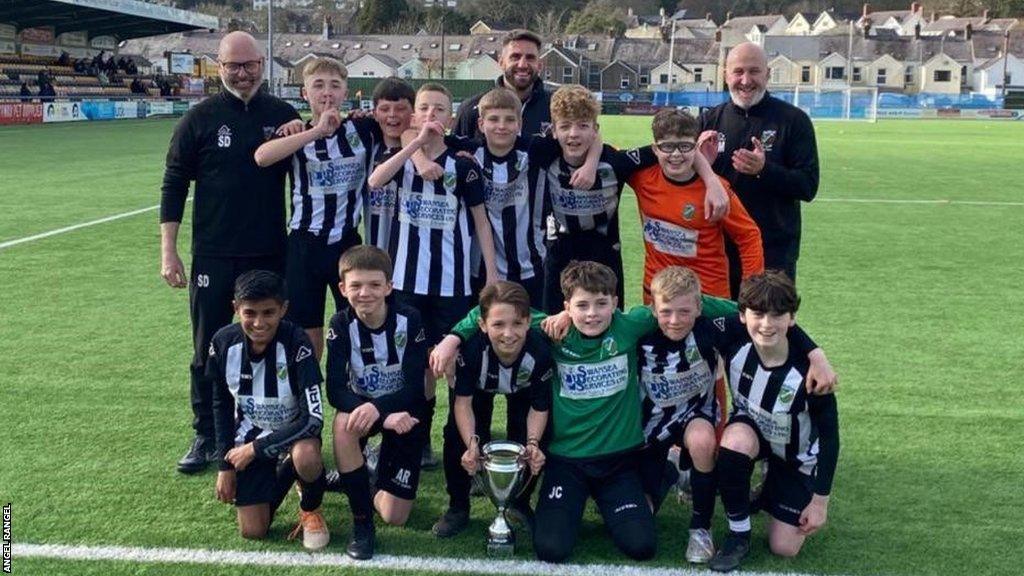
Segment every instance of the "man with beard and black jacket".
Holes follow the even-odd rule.
[[[496,86],[508,88],[515,92],[522,102],[521,135],[532,135],[546,132],[551,123],[550,112],[550,95],[544,90],[543,81],[540,76],[543,69],[543,63],[539,56],[542,40],[537,34],[523,29],[511,30],[505,37],[499,62],[504,74],[495,81]],[[478,131],[479,113],[476,106],[486,91],[464,101],[460,105],[453,133],[458,136],[482,138]]]
[[[714,171],[726,178],[748,212],[761,230],[765,269],[782,269],[795,281],[801,231],[800,201],[809,202],[816,196],[819,180],[819,167],[814,129],[808,116],[800,109],[770,95],[766,89],[769,73],[766,54],[761,47],[749,42],[732,47],[726,59],[726,75],[731,101],[701,113],[701,149],[713,164]],[[737,251],[732,246],[730,258],[732,284],[731,292],[735,298],[741,276]]]
[[[232,323],[232,292],[237,277],[250,270],[261,269],[283,273],[285,256],[285,176],[289,163],[283,162],[260,169],[252,158],[256,149],[282,126],[300,116],[290,105],[260,90],[264,63],[261,50],[252,35],[234,31],[223,38],[218,51],[219,69],[225,92],[209,98],[188,111],[176,127],[168,151],[161,198],[161,276],[173,288],[189,287],[194,353],[191,365],[191,397],[195,437],[188,451],[178,463],[178,471],[188,474],[199,472],[217,460],[212,409],[212,382],[205,374],[205,365],[211,338],[222,327]],[[193,208],[191,273],[187,272],[177,250],[177,239],[191,180],[196,181]]]

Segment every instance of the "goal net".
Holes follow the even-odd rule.
[[[832,88],[826,87],[804,88],[797,87],[793,92],[788,93],[790,102],[805,111],[812,119],[855,120],[874,122],[877,120],[878,102],[878,91],[876,87],[840,87]]]

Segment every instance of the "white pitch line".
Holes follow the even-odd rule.
[[[356,568],[371,568],[389,571],[427,571],[448,573],[502,575],[591,576],[609,574],[620,576],[688,576],[707,575],[711,572],[681,566],[670,568],[601,564],[556,564],[527,560],[465,559],[378,555],[367,561],[356,561],[342,554],[332,553],[278,552],[249,552],[220,550],[102,546],[82,546],[47,544],[24,544],[14,543],[13,556],[70,560],[97,560],[154,563],[281,566],[326,566]],[[751,576],[784,576],[779,573],[759,572],[743,572]],[[810,576],[806,574],[788,574],[785,576]]]
[[[108,222],[133,216],[158,209],[160,205],[155,205],[136,210],[106,217],[91,221],[73,225],[25,237],[7,241],[0,243],[0,250],[8,248],[17,245],[41,239]]]
[[[869,204],[873,203],[882,204],[915,204],[938,205],[965,205],[988,206],[996,206],[1019,207],[1024,206],[1024,202],[988,201],[955,200],[943,199],[888,199],[880,198],[876,199],[868,198],[818,198],[814,202],[839,203],[858,203]]]

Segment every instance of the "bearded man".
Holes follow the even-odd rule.
[[[543,40],[535,33],[522,29],[511,30],[504,38],[502,51],[498,62],[504,74],[495,81],[496,86],[509,88],[516,93],[522,103],[522,116],[521,135],[531,135],[545,132],[550,125],[550,95],[544,90],[543,81],[540,76],[544,65],[539,56]],[[469,137],[478,136],[478,123],[479,113],[476,106],[486,90],[462,103],[459,108],[453,133],[460,136]]]
[[[761,230],[765,269],[782,269],[795,281],[801,231],[800,201],[809,202],[816,196],[819,180],[819,167],[814,129],[808,116],[800,109],[772,96],[766,89],[770,74],[764,49],[747,41],[731,49],[726,60],[726,81],[730,95],[730,101],[705,111],[700,115],[701,134],[699,143],[716,173],[726,178],[748,212]],[[732,283],[731,292],[736,297],[741,276],[738,254],[733,245],[729,251]]]

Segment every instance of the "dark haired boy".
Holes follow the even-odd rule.
[[[302,530],[304,547],[311,550],[323,549],[329,541],[329,533],[320,510],[324,491],[324,472],[320,454],[320,434],[323,422],[320,388],[322,377],[309,339],[300,327],[282,319],[288,307],[283,279],[272,271],[255,270],[243,274],[236,280],[233,305],[240,322],[221,328],[212,338],[205,374],[213,383],[213,411],[218,453],[223,454],[216,482],[216,494],[219,501],[235,503],[240,531],[244,538],[264,538],[277,509],[297,476],[301,487],[300,522],[293,535]]]
[[[379,166],[402,147],[401,135],[410,128],[415,100],[415,90],[405,81],[393,77],[380,80],[372,92],[373,114],[383,134],[383,146],[379,146],[373,157],[373,168]],[[380,187],[369,187],[369,192],[364,205],[364,214],[363,221],[365,242],[389,252],[391,228],[397,200],[397,183],[393,180]]]
[[[495,396],[504,395],[507,402],[507,437],[525,446],[527,459],[535,479],[545,461],[541,446],[551,401],[550,382],[555,372],[547,341],[539,330],[531,329],[530,299],[526,290],[517,283],[502,281],[484,288],[480,295],[480,331],[463,345],[456,370],[454,391],[449,396],[449,418],[444,430],[444,465],[449,508],[431,529],[440,538],[454,536],[468,525],[470,505],[470,475],[476,474],[481,447],[491,440],[491,426]],[[535,482],[531,482],[510,507],[527,523],[532,519],[529,504]]]
[[[784,272],[772,270],[750,277],[742,283],[739,298],[739,317],[728,318],[721,329],[722,351],[727,361],[733,408],[720,444],[716,465],[719,489],[728,519],[729,532],[723,545],[710,563],[710,569],[725,572],[737,569],[750,550],[750,478],[755,460],[766,459],[770,462],[761,497],[762,508],[772,517],[768,527],[770,549],[776,555],[792,557],[798,554],[806,538],[824,526],[839,450],[838,410],[834,394],[809,395],[803,385],[808,373],[808,362],[795,342],[793,332],[799,300],[793,281]]]
[[[353,518],[353,536],[346,553],[354,559],[372,558],[375,542],[374,507],[387,524],[402,525],[407,521],[418,488],[421,456],[428,430],[421,422],[426,420],[423,379],[426,366],[426,338],[419,314],[413,309],[387,303],[392,290],[392,267],[387,254],[375,246],[363,245],[349,249],[342,257],[338,266],[342,292],[348,300],[349,308],[332,316],[327,337],[327,393],[330,404],[338,410],[333,423],[335,457],[341,488],[348,496]],[[376,495],[371,497],[369,477],[362,450],[367,438],[378,433],[382,435],[377,469]]]

